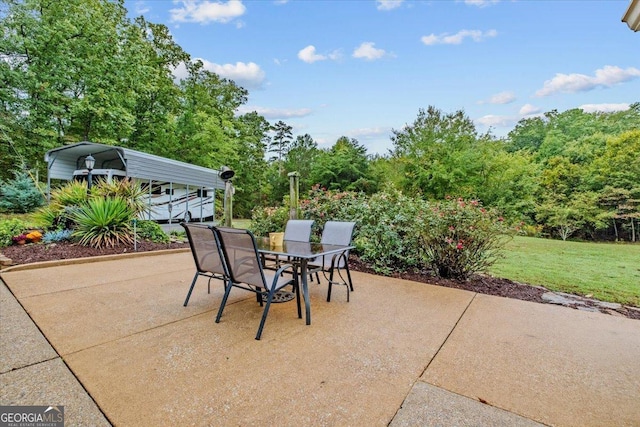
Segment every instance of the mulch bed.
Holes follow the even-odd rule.
[[[520,283],[506,279],[483,275],[478,275],[467,281],[461,281],[438,278],[426,272],[409,272],[405,273],[393,273],[391,277],[454,288],[485,294],[541,303],[548,303],[541,296],[549,290],[544,288]],[[89,257],[103,255],[130,253],[134,251],[131,245],[126,247],[122,246],[98,249],[70,243],[59,243],[50,245],[38,244],[16,245],[3,248],[1,253],[12,260],[14,264],[23,264],[46,261]],[[168,249],[189,248],[188,243],[174,242],[166,244],[149,242],[138,242],[137,248],[138,252],[154,251]],[[357,256],[351,255],[349,262],[350,269],[354,271],[376,274],[373,270],[360,260]],[[626,317],[640,320],[640,310],[621,309],[615,312]]]

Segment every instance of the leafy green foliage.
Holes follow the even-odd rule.
[[[289,210],[287,206],[281,206],[279,207],[268,207],[264,208],[260,207],[256,207],[252,212],[251,222],[249,228],[256,236],[266,236],[271,232],[283,232],[289,217]]]
[[[385,274],[389,274],[394,271],[404,271],[416,269],[423,269],[425,265],[425,253],[420,237],[419,228],[420,220],[428,205],[423,199],[409,197],[399,192],[384,192],[375,194],[368,198],[361,198],[358,203],[357,227],[354,242],[362,260],[368,263],[375,271]]]
[[[50,197],[50,205],[44,206],[37,210],[34,216],[39,222],[43,224],[45,229],[72,229],[75,225],[72,218],[74,213],[78,207],[86,203],[88,199],[87,188],[85,183],[75,181],[71,181],[63,186],[52,191]]]
[[[5,182],[0,179],[0,211],[19,213],[26,213],[31,212],[40,206],[44,203],[44,197],[34,183],[33,179],[23,172],[16,172],[14,179]]]
[[[480,203],[474,200],[466,201],[460,198],[456,200],[452,199],[433,205],[421,222],[421,235],[424,242],[426,255],[430,266],[439,277],[463,280],[478,272],[484,272],[497,261],[502,249],[506,243],[507,229],[502,218],[494,211],[483,208]]]
[[[158,243],[168,243],[170,240],[169,236],[163,231],[161,227],[157,222],[146,220],[136,220],[136,230],[137,236],[145,240],[146,240]]]
[[[0,247],[10,246],[13,242],[12,237],[23,233],[26,229],[28,225],[25,221],[17,218],[13,218],[9,219],[0,219]]]
[[[137,216],[146,210],[149,202],[145,199],[146,194],[138,182],[131,179],[127,179],[117,180],[115,179],[110,182],[103,180],[99,181],[98,184],[92,187],[91,198],[104,198],[109,197],[113,198],[118,197],[126,201],[129,207],[136,216]]]
[[[80,244],[99,248],[108,246],[113,247],[119,244],[133,244],[133,239],[131,223],[134,217],[134,214],[126,201],[121,198],[118,197],[114,198],[93,198],[73,213],[72,218],[77,225],[75,230],[73,236],[78,238]]]

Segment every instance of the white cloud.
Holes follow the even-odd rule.
[[[194,22],[204,24],[211,22],[227,23],[244,14],[246,9],[241,0],[230,0],[226,2],[214,1],[204,0],[206,1],[192,0],[174,0],[174,4],[181,4],[183,7],[170,9],[171,19],[172,22]]]
[[[303,61],[307,63],[311,63],[319,61],[328,60],[326,59],[336,60],[340,58],[340,52],[337,50],[328,54],[324,55],[316,53],[316,49],[314,45],[310,45],[298,51],[298,58]]]
[[[251,62],[247,63],[241,62],[237,62],[234,64],[225,64],[221,65],[199,58],[194,58],[194,60],[200,60],[203,64],[204,69],[215,73],[224,78],[232,80],[240,86],[250,89],[257,89],[261,87],[265,79],[265,72],[255,63]],[[184,63],[180,63],[173,71],[173,74],[178,81],[188,76]]]
[[[517,99],[513,92],[505,91],[499,93],[492,96],[487,100],[478,101],[478,104],[508,104],[513,102]]]
[[[510,127],[515,125],[518,121],[516,118],[508,116],[490,115],[486,115],[474,121],[486,127],[492,126],[503,127]]]
[[[480,7],[483,7],[495,4],[499,2],[499,0],[464,0],[464,3],[468,5]]]
[[[355,58],[360,58],[368,60],[373,60],[381,58],[387,53],[382,49],[378,49],[374,47],[376,43],[370,42],[363,42],[359,47],[355,49],[352,55]]]
[[[327,57],[316,53],[316,49],[313,45],[309,45],[298,52],[298,58],[305,62],[310,63],[327,59]]]
[[[498,34],[496,30],[492,29],[485,32],[478,30],[462,30],[455,34],[451,35],[445,33],[438,35],[432,34],[427,36],[423,36],[421,40],[425,45],[446,44],[461,44],[465,38],[470,38],[476,42],[480,42],[488,38],[494,37]]]
[[[531,105],[533,104],[525,104],[520,108],[519,112],[521,115],[526,116],[537,114],[541,112],[541,108]]]
[[[616,104],[610,103],[603,104],[585,104],[577,107],[581,109],[586,113],[599,112],[607,112],[624,111],[629,109],[630,105],[627,103],[620,103]]]
[[[599,87],[608,87],[640,77],[640,69],[632,67],[625,69],[615,66],[611,66],[607,65],[600,69],[596,70],[593,76],[575,73],[571,74],[566,74],[558,73],[552,79],[545,81],[542,88],[535,92],[535,97],[545,97],[559,92],[566,93],[572,93],[589,91]]]
[[[308,108],[294,109],[275,109],[271,108],[259,107],[241,106],[238,110],[239,114],[243,114],[255,111],[256,112],[264,117],[269,120],[282,119],[286,119],[304,117],[310,115],[312,112],[312,110]]]
[[[354,129],[347,132],[346,136],[357,139],[359,138],[366,139],[371,138],[375,138],[381,136],[387,136],[391,134],[392,130],[391,128],[381,127],[376,127],[372,128],[364,128]]]
[[[378,10],[385,10],[383,11],[391,10],[397,8],[401,6],[404,0],[376,0]]]
[[[145,1],[136,1],[134,4],[134,10],[136,15],[142,15],[149,12],[151,9],[146,3]]]

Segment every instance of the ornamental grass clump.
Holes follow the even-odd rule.
[[[114,247],[120,244],[133,244],[133,240],[132,221],[135,217],[133,211],[125,200],[116,196],[115,198],[93,198],[73,213],[72,218],[76,225],[73,236],[79,239],[81,245],[99,248],[104,247]]]
[[[501,255],[501,251],[511,236],[511,232],[501,216],[494,209],[484,208],[480,202],[474,200],[468,201],[461,199],[449,199],[442,202],[431,205],[430,211],[425,216],[421,235],[424,245],[428,264],[437,276],[445,278],[464,280],[476,273],[486,272],[490,266],[494,264]]]

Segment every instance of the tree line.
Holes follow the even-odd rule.
[[[564,238],[637,240],[640,235],[640,103],[633,103],[628,110],[611,113],[588,113],[579,109],[546,112],[544,116],[522,119],[504,139],[479,131],[464,111],[444,112],[433,106],[419,110],[412,124],[391,133],[392,150],[383,155],[368,156],[366,148],[355,139],[342,136],[329,149],[320,149],[310,134],[294,135],[291,126],[281,121],[272,124],[257,112],[238,114],[238,108],[247,103],[249,92],[233,81],[212,73],[175,43],[167,27],[141,18],[129,19],[122,0],[2,0],[0,22],[3,36],[0,40],[0,103],[0,178],[9,180],[17,169],[29,168],[43,178],[47,175],[43,155],[49,149],[84,140],[125,147],[215,169],[225,164],[236,170],[234,212],[238,217],[249,217],[253,207],[278,205],[288,193],[288,172],[298,171],[302,195],[317,185],[332,190],[372,193],[392,189],[431,201],[451,197],[480,200],[485,205],[500,209],[506,218],[523,224],[531,234],[544,233]],[[178,66],[185,68],[185,77],[178,81],[173,75]]]

